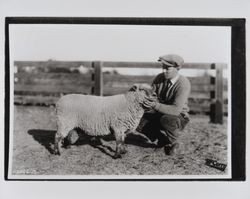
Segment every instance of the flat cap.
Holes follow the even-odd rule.
[[[158,60],[159,61],[163,63],[164,64],[175,67],[181,67],[184,63],[184,59],[178,55],[174,54],[169,54],[161,56],[160,56]]]

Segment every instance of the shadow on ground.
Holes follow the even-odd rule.
[[[103,153],[109,156],[113,157],[112,153],[116,151],[111,147],[103,144],[100,140],[100,138],[108,142],[112,141],[116,141],[113,135],[109,135],[100,137],[96,138],[98,137],[89,136],[85,134],[78,131],[77,130],[78,137],[75,143],[70,143],[69,139],[65,139],[64,143],[64,147],[66,147],[66,148],[70,145],[74,145],[78,146],[87,144],[93,147],[98,149]],[[54,140],[56,131],[50,130],[34,129],[28,130],[28,134],[32,136],[34,140],[35,140],[40,144],[43,146],[52,154],[54,153],[54,149],[53,148],[54,144]],[[139,146],[147,148],[150,147],[155,147],[155,144],[149,141],[149,139],[143,135],[138,133],[136,134],[131,133],[126,136],[125,143],[131,145]]]
[[[54,143],[54,139],[56,131],[46,130],[36,129],[32,129],[28,131],[28,134],[32,136],[34,139],[35,140],[43,146],[52,154],[53,154],[53,147],[52,147]]]
[[[108,142],[111,141],[115,141],[115,138],[113,134],[111,134],[103,136],[93,137],[95,136],[90,136],[86,134],[80,129],[76,128],[77,136],[74,132],[75,135],[72,135],[72,137],[74,136],[78,137],[77,142],[76,140],[75,145],[81,145],[86,144],[86,140],[87,142],[87,144],[94,145],[94,146],[99,145],[101,145],[100,138]],[[145,135],[137,132],[133,133],[130,133],[126,135],[125,142],[127,144],[144,147],[146,148],[149,147],[155,147],[155,143],[151,142],[149,138]]]

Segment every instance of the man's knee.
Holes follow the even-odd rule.
[[[164,114],[160,119],[160,123],[163,129],[164,131],[164,129],[172,131],[180,130],[181,128],[181,122],[179,116],[172,115],[166,114]]]

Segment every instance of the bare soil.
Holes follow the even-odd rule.
[[[180,146],[177,151],[177,154],[170,156],[165,155],[163,149],[157,149],[145,143],[141,136],[130,134],[126,140],[126,144],[128,152],[120,159],[113,159],[115,147],[115,143],[114,139],[103,139],[103,145],[93,145],[83,136],[70,148],[64,150],[61,156],[54,155],[53,150],[54,136],[56,132],[55,112],[53,107],[14,106],[14,121],[13,150],[12,163],[12,174],[17,175],[222,175],[227,174],[228,170],[222,171],[205,165],[205,159],[209,158],[225,164],[227,164],[227,119],[225,116],[223,125],[209,123],[209,117],[201,115],[192,115],[190,123],[186,127],[181,133],[180,140]]]

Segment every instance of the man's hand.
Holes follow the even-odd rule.
[[[143,103],[144,107],[148,109],[154,109],[156,107],[157,103],[155,98],[146,97],[144,102]]]

